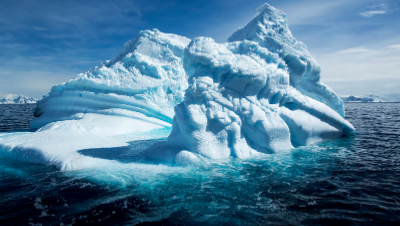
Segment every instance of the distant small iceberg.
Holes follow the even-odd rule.
[[[363,103],[380,102],[400,102],[400,93],[394,93],[390,94],[384,94],[380,95],[374,94],[351,95],[340,95],[340,99],[341,98],[343,102],[359,102]]]
[[[22,95],[14,94],[9,94],[5,95],[0,95],[0,104],[33,104],[37,102],[37,99],[33,98],[30,98]]]

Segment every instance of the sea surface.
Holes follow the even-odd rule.
[[[356,128],[356,134],[334,140],[328,140],[287,152],[245,161],[232,159],[216,162],[200,167],[172,167],[168,170],[151,173],[145,173],[139,170],[131,170],[122,163],[120,167],[113,169],[60,172],[54,167],[25,163],[7,159],[0,159],[0,225],[179,225],[369,225],[400,225],[400,103],[350,103],[345,105],[347,118]],[[34,105],[0,105],[0,132],[28,131]]]

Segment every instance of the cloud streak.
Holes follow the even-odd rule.
[[[374,10],[372,11],[368,11],[360,13],[359,15],[365,17],[372,17],[376,15],[381,15],[390,13],[386,10]]]
[[[400,72],[398,69],[398,62],[400,62],[400,43],[379,48],[374,48],[362,46],[347,49],[328,54],[318,55],[316,57],[322,68],[322,80],[340,94],[349,94],[372,93],[381,94],[398,92],[400,89]]]
[[[381,15],[388,14],[395,11],[397,9],[393,3],[393,6],[391,7],[386,3],[382,3],[384,4],[374,5],[369,7],[371,10],[359,13],[360,16],[365,17],[372,17],[377,15]]]

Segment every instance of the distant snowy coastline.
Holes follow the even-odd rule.
[[[9,94],[5,95],[0,95],[0,104],[33,104],[37,102],[37,99],[33,98],[26,97],[22,95],[14,94]]]
[[[340,97],[343,101],[344,102],[361,102],[365,103],[376,102],[400,102],[400,93],[396,93],[392,94],[386,94],[380,95],[372,94],[352,95],[340,95]]]

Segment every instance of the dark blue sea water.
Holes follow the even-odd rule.
[[[30,126],[29,123],[34,117],[32,112],[36,105],[37,104],[4,104],[0,105],[0,132],[5,132],[22,130],[30,130]]]
[[[348,103],[346,107],[346,118],[358,129],[354,135],[334,140],[324,141],[286,153],[271,155],[265,158],[242,161],[232,159],[197,168],[189,168],[176,167],[164,172],[144,173],[139,170],[125,169],[122,163],[121,168],[88,171],[60,172],[53,167],[18,162],[0,158],[0,225],[82,225],[86,224],[103,225],[286,225],[400,225],[400,103]],[[28,121],[32,119],[31,112],[33,105],[0,105],[0,131],[7,131],[29,129]]]

